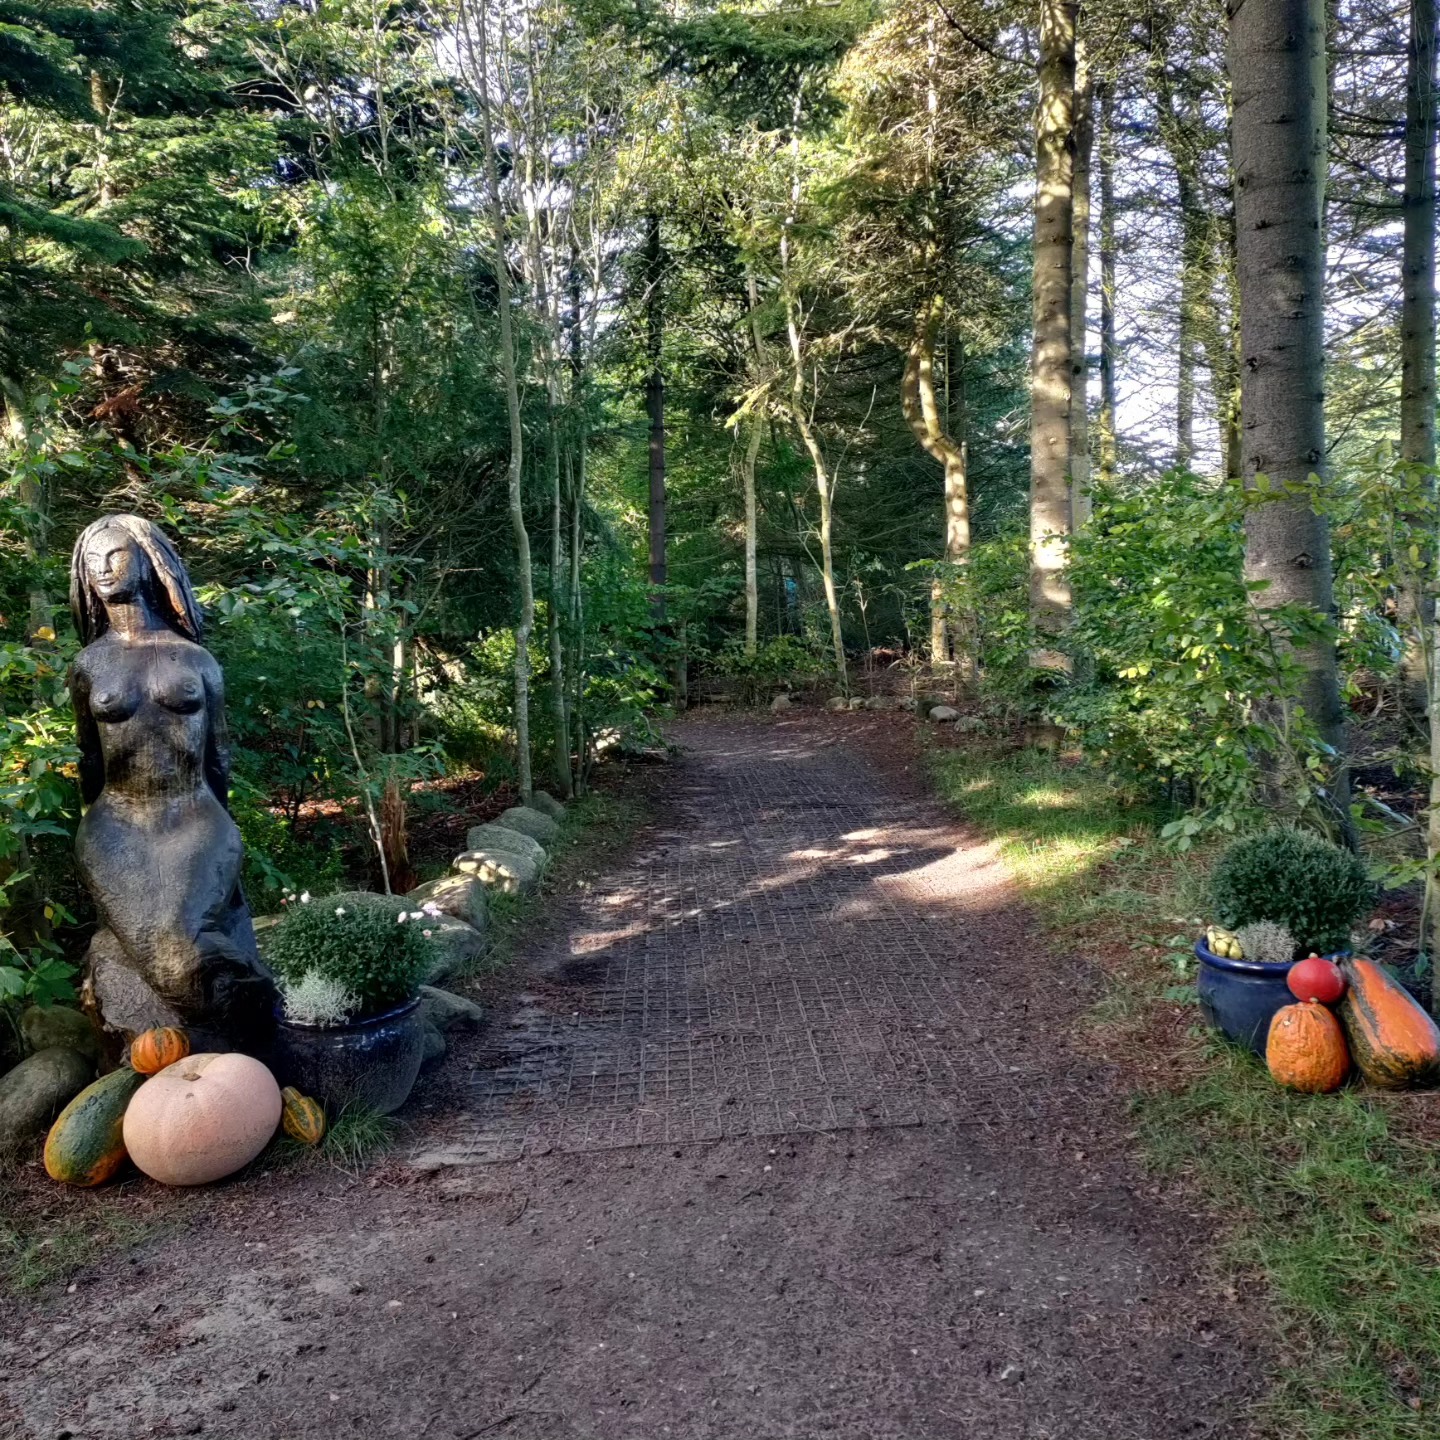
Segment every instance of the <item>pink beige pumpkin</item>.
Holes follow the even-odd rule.
[[[271,1140],[282,1113],[281,1091],[269,1069],[256,1059],[239,1053],[198,1053],[177,1061],[144,1081],[130,1101],[124,1115],[124,1145],[134,1163],[146,1175],[167,1185],[184,1186],[210,1183],[236,1171],[254,1159]]]

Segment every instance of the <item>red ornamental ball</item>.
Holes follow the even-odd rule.
[[[1336,1003],[1345,995],[1346,981],[1340,967],[1333,962],[1313,955],[1294,964],[1287,974],[1287,984],[1291,992],[1301,1001],[1315,1000],[1327,1005]]]

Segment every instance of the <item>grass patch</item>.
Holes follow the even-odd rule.
[[[98,1261],[109,1249],[137,1244],[153,1228],[117,1209],[86,1206],[84,1213],[45,1223],[11,1219],[19,1209],[12,1197],[0,1189],[0,1291],[31,1292],[52,1283],[64,1281],[79,1270]]]
[[[1440,1148],[1414,1134],[1429,1100],[1354,1089],[1333,1096],[1305,1097],[1276,1088],[1255,1058],[1215,1039],[1194,1041],[1176,1069],[1180,1088],[1140,1095],[1135,1102],[1146,1163],[1198,1189],[1225,1220],[1221,1261],[1237,1291],[1261,1288],[1279,1327],[1276,1353],[1285,1356],[1260,1417],[1268,1433],[1286,1440],[1434,1440],[1440,1433]],[[1072,949],[1104,937],[1106,953],[1134,956],[1111,966],[1106,992],[1086,1021],[1147,1036],[1147,1016],[1189,994],[1188,938],[1204,913],[1208,853],[1172,854],[1157,843],[1159,810],[1132,806],[1103,776],[1034,751],[995,753],[947,750],[931,755],[935,786],[949,804],[998,841],[1005,860],[1059,944]]]

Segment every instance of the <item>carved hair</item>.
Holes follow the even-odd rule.
[[[111,628],[104,601],[92,585],[86,572],[85,553],[91,540],[106,528],[121,531],[133,541],[147,562],[149,573],[144,582],[147,595],[168,627],[196,643],[202,643],[203,626],[201,612],[184,565],[170,539],[150,521],[131,514],[107,514],[85,528],[76,541],[71,560],[70,607],[82,644],[88,645]]]

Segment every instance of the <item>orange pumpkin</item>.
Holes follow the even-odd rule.
[[[1428,1014],[1393,977],[1372,960],[1358,959],[1342,966],[1349,988],[1338,1009],[1356,1066],[1372,1084],[1389,1089],[1417,1088],[1440,1080],[1440,1030]]]
[[[281,1092],[283,1105],[282,1124],[285,1134],[300,1143],[310,1146],[318,1145],[325,1133],[326,1125],[324,1110],[317,1101],[304,1095],[293,1087],[286,1087]]]
[[[1266,1058],[1271,1075],[1282,1086],[1308,1093],[1324,1093],[1336,1090],[1342,1085],[1350,1070],[1350,1057],[1339,1022],[1324,1005],[1312,1001],[1282,1007],[1272,1019],[1267,1041]]]
[[[184,1031],[170,1026],[148,1030],[136,1036],[130,1045],[130,1067],[139,1074],[152,1075],[190,1055],[190,1043]]]
[[[281,1092],[271,1072],[259,1061],[239,1053],[202,1053],[185,1058],[150,1077],[139,1087],[124,1114],[123,1135],[125,1146],[138,1169],[155,1180],[172,1185],[206,1184],[232,1173],[252,1161],[272,1139],[282,1114]]]

